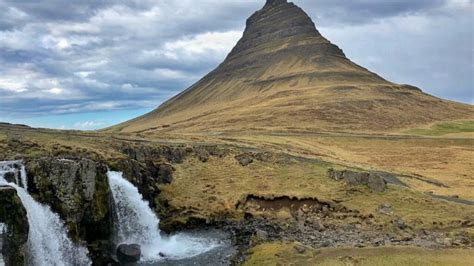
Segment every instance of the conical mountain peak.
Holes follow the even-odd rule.
[[[385,130],[404,127],[409,124],[420,124],[450,117],[466,117],[473,110],[464,106],[452,104],[422,93],[412,87],[397,85],[386,80],[349,60],[341,49],[322,36],[309,16],[300,8],[294,4],[285,0],[267,0],[264,6],[249,17],[242,37],[226,58],[219,66],[193,85],[160,106],[152,112],[116,127],[125,132],[140,132],[160,130],[207,131],[212,130],[217,131],[254,129],[315,131],[320,130],[350,131]]]
[[[248,52],[252,50],[264,49],[271,46],[276,47],[280,47],[286,44],[293,44],[297,46],[302,43],[298,41],[313,39],[313,43],[318,43],[327,46],[328,49],[321,50],[320,52],[328,52],[334,55],[344,56],[341,50],[333,45],[322,36],[309,16],[300,8],[293,3],[289,3],[285,0],[267,0],[265,6],[247,19],[246,28],[241,39],[229,55],[231,57],[240,55],[244,52]]]
[[[267,0],[265,5],[266,7],[269,6],[273,6],[282,4],[286,4],[287,2],[287,0]]]

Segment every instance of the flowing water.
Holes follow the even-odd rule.
[[[193,257],[211,250],[218,247],[220,243],[214,239],[203,237],[195,237],[188,234],[182,233],[169,236],[162,236],[158,227],[160,221],[143,198],[136,187],[122,177],[122,173],[109,171],[108,173],[109,185],[111,189],[113,198],[116,217],[115,225],[116,227],[116,237],[115,242],[118,244],[124,243],[133,244],[140,244],[142,252],[142,261],[147,262],[156,262],[164,259],[163,256],[167,259],[176,260]]]
[[[27,212],[27,216],[29,225],[29,232],[27,245],[28,253],[28,265],[43,266],[90,265],[91,261],[88,257],[88,251],[83,247],[77,245],[68,238],[66,227],[60,217],[56,214],[46,205],[40,204],[30,195],[26,189],[27,185],[27,178],[25,169],[20,161],[9,161],[5,162],[0,162],[0,185],[8,185],[15,188],[20,199]],[[16,183],[9,182],[4,179],[5,173],[14,173],[16,177]]]

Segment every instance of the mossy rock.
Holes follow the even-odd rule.
[[[0,186],[0,222],[6,224],[7,228],[6,233],[6,239],[4,242],[4,246],[2,250],[2,254],[7,265],[24,265],[26,257],[26,246],[28,238],[29,226],[26,211],[19,197],[15,188],[8,186]]]

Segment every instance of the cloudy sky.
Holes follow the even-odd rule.
[[[243,33],[246,17],[263,6],[264,0],[45,0],[0,0],[0,116],[0,121],[56,128],[94,129],[108,126],[145,113],[193,83],[220,63]],[[394,82],[413,84],[436,96],[474,104],[474,0],[293,0],[312,17],[321,33],[344,50],[350,59]]]

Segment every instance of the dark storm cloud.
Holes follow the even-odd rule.
[[[117,109],[129,109],[155,106],[191,84],[220,63],[241,35],[247,17],[262,6],[265,1],[171,0],[162,1],[156,0],[67,0],[33,1],[0,0],[0,8],[3,12],[0,16],[0,121],[3,116],[29,116]],[[426,85],[429,92],[453,99],[471,101],[472,80],[467,73],[472,70],[472,21],[472,16],[464,10],[472,11],[472,1],[426,0],[411,1],[399,0],[380,1],[376,0],[295,0],[296,4],[300,5],[316,22],[321,31],[343,48],[351,58],[377,72],[404,83],[413,82],[422,87]],[[397,50],[393,43],[414,41]],[[428,47],[432,53],[429,59],[419,47]],[[402,56],[409,56],[402,68],[399,61]],[[426,81],[427,73],[442,73]],[[416,65],[421,60],[430,61],[422,68]],[[449,38],[439,36],[439,32],[450,32]],[[448,68],[459,69],[447,76]],[[406,33],[402,27],[411,28]],[[390,50],[390,54],[384,53],[384,49]],[[451,46],[459,48],[447,50]],[[457,55],[461,60],[453,60]],[[391,35],[384,34],[392,31]]]

